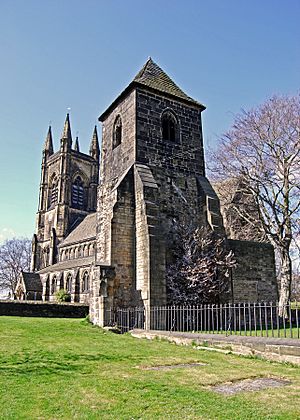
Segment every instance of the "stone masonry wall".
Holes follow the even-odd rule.
[[[113,284],[113,290],[108,290],[108,295],[114,297],[114,306],[122,307],[132,305],[135,285],[135,220],[134,197],[134,184],[132,171],[130,171],[126,178],[122,182],[118,189],[118,199],[114,209],[111,230],[112,228],[111,239],[112,237],[111,258],[111,263],[115,268],[115,276]]]
[[[187,105],[177,100],[170,99],[160,94],[155,94],[138,89],[136,94],[137,120],[137,133],[136,154],[138,162],[166,170],[170,174],[175,173],[179,175],[185,176],[189,174],[198,175],[204,175],[205,171],[204,166],[204,159],[201,118],[201,112],[198,107],[191,105]],[[164,111],[172,110],[178,119],[179,137],[178,141],[163,141],[162,136],[162,129],[161,118]]]
[[[15,316],[38,317],[44,317],[67,318],[83,318],[87,316],[89,312],[89,306],[81,304],[71,304],[65,303],[59,304],[42,302],[18,301],[0,301],[0,316]]]
[[[97,218],[98,231],[97,234],[97,261],[110,265],[111,263],[111,223],[113,216],[113,209],[117,201],[117,187],[135,160],[135,120],[135,92],[132,92],[129,96],[122,101],[108,116],[103,122],[102,137],[102,147],[100,173],[101,181],[98,193]],[[113,129],[115,120],[118,115],[122,118],[122,140],[121,144],[113,149]]]
[[[274,249],[271,244],[248,241],[229,240],[229,247],[233,250],[237,263],[237,267],[233,271],[233,293],[235,302],[249,302],[269,301],[277,302],[278,296],[275,269],[275,264]]]
[[[135,172],[136,215],[136,288],[141,291],[141,296],[146,307],[166,304],[165,268],[165,248],[166,244],[162,227],[158,204],[159,190],[151,171],[146,165],[135,165]]]
[[[160,224],[160,228],[165,239],[165,253],[167,262],[171,257],[172,239],[172,232],[175,221],[181,224],[193,224],[202,226],[207,224],[205,213],[206,201],[198,181],[197,177],[205,175],[201,119],[201,112],[198,106],[185,104],[179,100],[173,100],[162,95],[146,92],[139,88],[137,92],[136,102],[137,110],[137,126],[136,153],[138,162],[148,165],[159,188],[157,202]],[[173,112],[177,119],[177,126],[178,134],[175,141],[165,141],[162,136],[162,114],[167,110]]]

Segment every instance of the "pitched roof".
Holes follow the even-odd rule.
[[[42,283],[40,277],[38,273],[26,272],[22,272],[21,274],[26,288],[26,292],[31,291],[42,292]]]
[[[45,274],[45,273],[58,271],[66,269],[78,268],[86,266],[89,266],[94,260],[95,262],[95,256],[91,256],[87,257],[62,261],[47,267],[39,271],[40,274]]]
[[[60,248],[68,245],[93,239],[96,237],[96,212],[94,212],[86,216],[83,220],[65,239],[59,246]]]
[[[142,68],[138,73],[133,80],[127,87],[116,99],[104,112],[99,118],[100,121],[102,121],[109,111],[117,104],[119,100],[133,88],[139,86],[149,88],[156,91],[160,92],[172,97],[179,99],[197,106],[205,110],[205,106],[200,103],[184,93],[166,73],[150,58],[149,58]]]
[[[151,88],[178,98],[184,99],[186,101],[191,102],[197,105],[201,105],[201,104],[184,93],[166,73],[150,58],[149,58],[143,67],[136,76],[133,81],[137,83]]]

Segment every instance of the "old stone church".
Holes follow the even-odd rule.
[[[223,233],[223,222],[218,198],[205,174],[201,115],[205,108],[202,104],[185,94],[156,63],[149,59],[133,80],[103,113],[99,118],[102,124],[101,156],[96,126],[93,133],[88,155],[80,151],[78,139],[73,143],[69,114],[66,119],[58,152],[53,150],[51,127],[48,132],[43,152],[36,232],[33,236],[31,273],[24,273],[17,284],[16,295],[31,297],[38,292],[44,300],[53,300],[57,290],[64,289],[69,293],[73,302],[90,302],[90,315],[94,323],[103,325],[105,309],[113,306],[154,305],[165,305],[167,301],[165,278],[166,265],[172,252],[172,224],[185,218],[192,219],[197,226],[208,226]],[[231,240],[230,245],[234,251],[238,264],[233,273],[232,286],[235,301],[256,301],[276,299],[276,287],[273,248],[270,244]]]

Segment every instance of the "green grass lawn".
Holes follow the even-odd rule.
[[[196,349],[192,347],[182,347],[166,342],[133,339],[130,335],[114,335],[92,326],[81,320],[34,318],[0,317],[0,419],[203,419],[300,419],[300,368],[292,366]],[[263,376],[287,379],[293,383],[284,387],[243,393],[228,397],[214,393],[209,386],[227,381]],[[141,368],[168,364],[204,362],[208,365],[168,370],[145,370]]]

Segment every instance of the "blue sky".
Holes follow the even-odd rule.
[[[205,145],[213,146],[220,135],[230,127],[235,113],[257,105],[273,94],[294,94],[299,91],[300,59],[300,0],[251,0],[204,1],[184,0],[114,0],[0,0],[0,172],[1,176],[0,193],[0,240],[14,236],[31,236],[34,231],[40,173],[41,152],[50,120],[53,129],[55,148],[57,148],[67,109],[71,108],[72,135],[78,134],[82,151],[87,151],[93,128],[99,115],[131,80],[150,55],[185,92],[208,107],[203,116]]]

